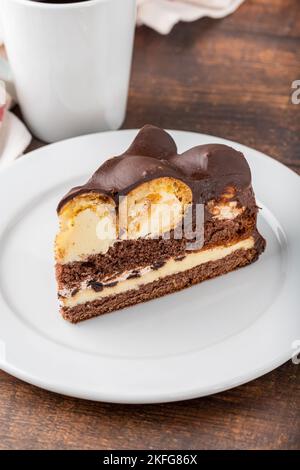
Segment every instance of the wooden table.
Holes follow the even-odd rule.
[[[291,104],[291,83],[300,77],[300,2],[296,0],[247,0],[234,15],[219,21],[205,19],[194,23],[177,25],[169,36],[163,37],[144,27],[137,31],[127,118],[124,128],[140,127],[146,122],[165,127],[203,132],[235,140],[263,151],[300,173],[300,105]],[[79,449],[140,449],[144,448],[187,449],[247,449],[295,449],[300,447],[300,367],[290,362],[261,378],[238,388],[210,397],[172,404],[139,406],[123,406],[91,402],[59,396],[26,384],[0,371],[0,448],[7,449],[34,448]],[[34,140],[29,149],[42,145]]]

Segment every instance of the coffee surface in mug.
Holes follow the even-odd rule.
[[[41,3],[56,4],[61,4],[76,3],[85,2],[90,0],[27,0],[30,1]]]

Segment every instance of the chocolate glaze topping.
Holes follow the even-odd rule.
[[[58,212],[70,200],[81,194],[92,193],[102,194],[111,198],[118,204],[118,197],[126,194],[134,188],[147,181],[162,177],[171,177],[181,180],[191,188],[193,195],[193,203],[204,203],[212,199],[218,200],[227,187],[234,187],[236,191],[235,199],[242,203],[245,194],[252,198],[251,181],[251,173],[247,162],[242,153],[228,146],[219,144],[211,144],[196,146],[181,154],[177,154],[177,147],[172,137],[164,130],[147,124],[140,131],[128,150],[121,155],[110,159],[100,166],[86,184],[74,188],[62,198],[58,206]]]

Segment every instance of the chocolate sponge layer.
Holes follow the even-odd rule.
[[[61,312],[64,318],[70,322],[74,323],[117,310],[139,303],[143,302],[175,292],[203,281],[229,272],[241,267],[245,266],[257,260],[260,254],[265,249],[265,242],[263,238],[258,235],[256,240],[255,247],[249,250],[239,250],[220,260],[206,263],[181,273],[171,275],[140,287],[139,289],[133,290],[120,294],[114,295],[107,297],[70,308],[61,307]]]
[[[56,265],[56,275],[59,289],[68,288],[78,288],[82,282],[88,279],[94,279],[98,281],[115,274],[141,267],[149,266],[157,261],[164,261],[170,258],[180,258],[186,254],[186,247],[189,242],[184,238],[178,240],[172,239],[172,234],[169,240],[161,239],[148,239],[128,240],[116,243],[105,255],[101,254],[91,256],[83,262],[77,262]],[[219,220],[213,219],[209,220],[205,223],[204,234],[204,247],[209,248],[226,244],[230,244],[236,241],[246,238],[252,234],[256,226],[256,221],[257,207],[245,209],[244,213],[232,220]]]

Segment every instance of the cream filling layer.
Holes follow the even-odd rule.
[[[160,204],[153,204],[149,214],[147,210],[147,205],[142,203],[132,206],[129,212],[127,222],[128,226],[123,236],[119,236],[117,226],[117,214],[113,205],[107,202],[99,203],[92,200],[89,206],[84,207],[84,198],[79,198],[77,205],[75,200],[71,202],[74,206],[73,211],[66,209],[60,216],[60,230],[56,238],[55,249],[57,262],[63,264],[79,261],[84,261],[88,256],[106,253],[114,244],[125,239],[154,238],[163,234],[167,233],[179,223],[182,218],[182,209],[181,204],[175,196],[166,192],[160,192]],[[208,201],[207,208],[215,220],[232,220],[239,216],[246,208],[238,206],[236,201],[218,203],[214,201]],[[125,215],[122,219],[126,226],[126,210]]]
[[[146,271],[140,278],[127,279],[112,287],[105,287],[101,292],[96,292],[90,287],[79,290],[74,296],[60,299],[62,306],[71,308],[77,305],[86,303],[114,295],[120,294],[130,290],[137,289],[141,286],[155,281],[161,278],[186,271],[202,264],[222,259],[238,250],[248,250],[254,247],[254,239],[252,236],[229,246],[224,246],[188,253],[180,262],[173,259],[168,260],[162,267],[156,270],[152,270]]]

